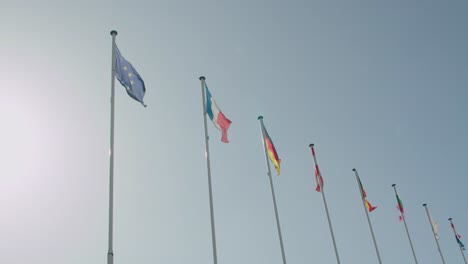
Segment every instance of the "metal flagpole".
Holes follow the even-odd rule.
[[[270,165],[268,155],[264,138],[265,136],[263,120],[263,116],[259,116],[257,120],[260,120],[262,136],[262,141],[264,149],[267,168],[267,173],[269,177],[271,190],[275,213],[277,226],[278,233],[280,244],[283,263],[284,264],[286,264],[286,259],[283,242],[279,219],[278,212],[275,195],[273,183],[271,173]]]
[[[441,250],[438,240],[438,238],[434,229],[433,223],[426,203],[423,204],[423,205],[425,208],[428,218],[430,224],[434,237],[439,253],[442,260],[442,263],[445,264],[445,261],[442,253]]]
[[[110,156],[109,193],[109,222],[108,245],[107,264],[113,264],[113,185],[114,177],[113,173],[114,169],[114,131],[115,97],[115,42],[117,31],[113,30],[110,33],[112,37],[112,61],[111,84],[111,116],[110,139],[110,150],[109,154]]]
[[[373,241],[378,259],[378,260],[380,264],[382,263],[380,255],[376,241],[372,226],[370,220],[369,216],[368,211],[365,204],[365,199],[361,184],[360,183],[358,173],[356,169],[354,167],[353,170],[355,174],[359,189],[360,189],[361,196],[364,208],[369,226]]]
[[[406,231],[408,237],[412,252],[414,259],[416,264],[418,263],[416,256],[411,239],[406,222],[406,220],[404,216],[402,218]],[[396,184],[392,184],[392,186],[394,189],[395,195],[399,195],[397,193],[396,187]]]
[[[215,222],[214,218],[213,197],[212,193],[211,172],[210,166],[209,143],[209,139],[207,127],[207,121],[206,117],[207,113],[206,108],[205,82],[205,76],[198,77],[200,78],[202,91],[203,111],[204,121],[205,143],[205,153],[207,164],[208,183],[209,189],[210,212],[211,218],[211,226],[212,240],[213,254],[213,258],[214,264],[217,264],[217,250],[216,245]]]
[[[321,174],[320,170],[318,170],[318,175],[315,177],[318,177],[318,181],[320,188],[326,213],[330,231],[332,238],[333,243],[336,257],[337,261],[338,264],[340,263],[339,255],[338,252],[335,239],[329,214],[325,196],[324,191]],[[318,167],[318,164],[315,156],[314,145],[315,144],[310,144],[309,146],[311,149],[314,162],[315,166]]]
[[[459,247],[461,253],[464,260],[465,264],[467,264],[467,261],[464,254],[462,247],[461,248],[460,244],[457,243]],[[452,219],[452,218],[447,219],[450,221],[452,228],[454,232],[454,234],[457,238],[457,233],[453,224]]]

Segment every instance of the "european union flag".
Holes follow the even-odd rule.
[[[119,50],[115,44],[115,75],[121,84],[125,87],[128,94],[131,97],[142,104],[146,107],[143,101],[144,96],[146,91],[145,85],[143,80],[131,63],[126,60],[121,54]]]

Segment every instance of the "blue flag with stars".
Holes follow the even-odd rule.
[[[143,80],[131,63],[126,60],[121,54],[119,50],[115,44],[115,76],[119,81],[126,89],[128,95],[146,107],[143,101],[144,96],[146,91],[145,85]]]

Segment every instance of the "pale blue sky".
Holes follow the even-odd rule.
[[[218,258],[219,264],[281,264],[281,257],[257,116],[262,115],[282,161],[282,176],[273,177],[288,263],[336,263],[321,196],[316,193],[312,159],[308,145],[315,142],[318,161],[324,178],[327,198],[342,263],[373,264],[377,262],[352,168],[357,167],[370,201],[379,208],[370,215],[384,263],[412,263],[412,256],[403,225],[399,221],[391,183],[395,183],[405,206],[408,224],[419,263],[441,263],[422,204],[427,202],[433,218],[440,223],[440,243],[447,263],[463,263],[447,219],[452,216],[458,231],[468,244],[467,179],[466,175],[468,72],[467,1],[358,1],[342,3],[327,1],[48,1],[11,1],[3,3],[0,12],[0,79],[2,83],[0,102],[0,160],[0,263],[17,264],[105,264],[107,253],[111,39],[110,30],[118,30],[117,44],[123,55],[133,64],[145,81],[147,89],[144,108],[126,94],[124,88],[116,83],[114,263],[206,264],[212,261],[208,191],[204,151],[202,106],[199,76],[204,75],[214,98],[225,114],[233,123],[229,131],[230,144],[220,143],[220,133],[209,123]]]

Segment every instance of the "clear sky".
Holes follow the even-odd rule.
[[[463,263],[447,218],[452,217],[464,243],[468,244],[467,176],[468,92],[468,39],[466,30],[468,5],[466,1],[288,1],[174,1],[52,1],[19,1],[2,2],[0,13],[0,78],[1,82],[0,113],[0,264],[105,264],[107,255],[111,57],[111,30],[118,30],[117,44],[121,52],[136,68],[147,84],[146,109],[128,96],[123,87],[116,82],[114,263],[212,264],[210,222],[201,95],[199,76],[204,75],[214,98],[227,117],[232,120],[228,145],[220,142],[221,133],[209,122],[214,203],[219,264],[282,264],[271,196],[257,116],[264,115],[265,124],[282,160],[282,175],[273,177],[288,263],[336,263],[321,195],[316,192],[312,158],[308,145],[315,142],[317,157],[325,182],[326,195],[342,263],[376,264],[377,260],[352,169],[357,167],[370,202],[379,207],[370,216],[384,263],[414,263],[404,228],[400,222],[391,184],[395,183],[405,207],[407,221],[419,263],[441,263],[422,203],[428,203],[433,218],[440,223],[440,243],[447,263]]]

